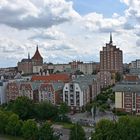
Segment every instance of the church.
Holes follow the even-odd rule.
[[[38,47],[38,45],[37,45],[35,54],[34,54],[32,58],[31,59],[29,54],[28,53],[28,58],[25,58],[20,61],[22,62],[18,62],[17,66],[18,64],[18,71],[21,72],[21,73],[26,75],[27,74],[39,73],[40,71],[41,69],[42,71],[43,62],[43,58],[40,53]]]

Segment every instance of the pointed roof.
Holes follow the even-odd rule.
[[[32,58],[33,59],[39,60],[44,58],[40,55],[40,53],[38,49],[38,45],[37,45],[35,54],[34,55]]]
[[[110,31],[110,42],[108,43],[112,44],[113,43],[112,38],[112,33]]]

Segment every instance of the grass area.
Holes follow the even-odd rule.
[[[70,123],[58,122],[54,124],[60,125],[64,126],[62,127],[66,129],[71,129],[74,125]]]
[[[0,135],[0,139],[7,140],[23,140],[23,138],[10,136],[8,135]]]

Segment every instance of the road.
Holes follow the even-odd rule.
[[[53,128],[56,133],[61,133],[64,135],[60,136],[60,140],[69,140],[70,130],[68,129],[64,129],[63,126],[59,125],[53,125]],[[87,139],[91,136],[91,132],[95,131],[94,130],[93,128],[89,127],[83,127],[86,134]]]
[[[114,118],[114,116],[112,112],[107,111],[104,113],[97,113],[96,118],[95,116],[95,121],[92,117],[92,116],[86,113],[77,113],[73,115],[68,115],[68,117],[70,117],[72,122],[75,123],[79,121],[80,120],[85,120],[89,123],[87,124],[91,124],[91,122],[95,122],[95,124],[102,119],[108,119],[113,120]],[[59,134],[63,134],[61,135],[60,136],[60,140],[69,140],[69,138],[70,130],[68,129],[64,129],[62,125],[53,125],[53,127],[55,131],[55,133]],[[90,137],[92,132],[94,132],[94,128],[92,127],[91,127],[85,126],[87,127],[83,127],[86,135],[87,139]],[[117,119],[116,117],[115,119]]]
[[[60,139],[63,140],[69,140],[69,138],[70,130],[68,129],[64,129],[62,125],[53,125],[53,130],[54,128],[55,133],[60,134],[63,134],[61,135],[60,135]]]
[[[114,120],[114,114],[112,112],[106,111],[107,112],[100,114],[102,113],[98,113],[95,118],[95,120],[93,119],[91,115],[90,115],[85,112],[86,113],[77,113],[73,115],[68,115],[68,117],[70,117],[72,122],[75,123],[79,121],[81,119],[89,121],[94,121],[96,123],[100,121],[101,119],[105,119]],[[117,119],[116,115],[115,118],[116,119]]]

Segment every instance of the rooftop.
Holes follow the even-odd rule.
[[[36,48],[36,51],[33,57],[31,58],[37,60],[43,59],[43,58],[40,54],[40,53],[38,49],[38,45]]]
[[[70,77],[68,74],[51,74],[47,76],[42,76],[38,75],[36,76],[32,76],[31,81],[38,81],[51,82],[61,82],[59,81],[65,82],[69,82],[71,78]]]

